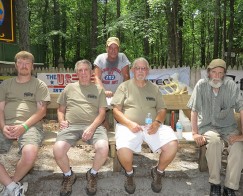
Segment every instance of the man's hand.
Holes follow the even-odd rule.
[[[94,73],[92,73],[91,78],[90,78],[92,83],[96,83],[95,84],[97,83],[96,78]]]
[[[113,97],[113,92],[111,91],[105,91],[106,98],[107,97]]]
[[[69,122],[66,120],[62,120],[64,121],[59,122],[59,126],[61,130],[69,127]]]
[[[128,125],[128,127],[132,132],[136,133],[142,130],[142,127],[138,124],[135,122],[131,121]]]
[[[229,138],[229,142],[231,145],[236,142],[243,141],[243,135],[231,135]]]
[[[148,128],[147,134],[148,133],[150,135],[155,134],[158,130],[160,126],[160,124],[158,122],[154,121]]]
[[[3,128],[3,130],[2,130],[4,135],[9,139],[17,139],[13,137],[12,134],[12,126],[5,125]]]
[[[84,131],[82,136],[82,140],[85,142],[91,139],[95,131],[95,129],[90,126],[85,130]]]
[[[206,140],[205,137],[197,133],[195,133],[194,135],[193,133],[193,138],[196,143],[198,146],[202,146],[206,144]]]
[[[17,125],[11,126],[5,125],[3,129],[3,134],[9,139],[17,139],[25,132],[25,128],[21,125]]]

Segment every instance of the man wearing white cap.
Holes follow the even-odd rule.
[[[210,196],[221,196],[221,178],[220,174],[221,166],[221,153],[223,149],[223,143],[228,142],[228,153],[229,151],[223,191],[223,196],[235,196],[235,190],[239,190],[239,184],[241,175],[243,155],[243,142],[232,138],[240,138],[239,135],[243,133],[243,127],[237,128],[237,124],[234,116],[234,112],[240,112],[241,122],[243,121],[243,99],[235,82],[230,78],[226,76],[226,70],[227,70],[225,61],[221,59],[214,59],[208,66],[207,71],[208,77],[203,79],[199,80],[194,89],[191,97],[188,103],[188,107],[191,108],[191,114],[192,132],[194,140],[199,146],[206,145],[206,156],[209,173],[209,182],[211,185]]]
[[[97,83],[104,88],[106,96],[108,97],[112,97],[120,83],[129,79],[130,79],[129,68],[130,63],[128,59],[124,53],[119,53],[120,42],[118,38],[116,37],[109,37],[106,43],[106,52],[108,53],[105,53],[98,55],[94,62],[95,67],[94,70],[96,83]]]

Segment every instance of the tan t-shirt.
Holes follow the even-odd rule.
[[[5,101],[4,116],[5,114],[5,123],[9,125],[14,124],[22,124],[37,111],[37,102],[40,101],[44,101],[49,102],[50,100],[50,94],[48,90],[47,85],[42,81],[36,78],[31,77],[31,80],[25,83],[17,83],[16,81],[16,77],[15,77],[3,81],[0,86],[0,101]],[[34,126],[39,126],[42,124],[38,123]]]
[[[141,125],[145,125],[145,118],[148,112],[152,114],[152,119],[154,120],[157,114],[157,112],[164,108],[165,108],[161,92],[159,91],[159,87],[149,81],[147,81],[145,86],[143,87],[138,87],[135,83],[134,79],[130,79],[130,80],[123,82],[118,88],[111,102],[111,106],[118,105],[122,107],[122,111],[127,118]]]
[[[88,125],[92,123],[98,115],[99,111],[99,108],[103,107],[107,107],[107,104],[105,94],[103,89],[91,83],[89,86],[83,86],[78,83],[80,82],[74,82],[76,83],[72,83],[68,84],[60,95],[57,101],[57,103],[61,105],[66,106],[66,110],[65,119],[70,122],[68,123],[75,124],[83,124]]]

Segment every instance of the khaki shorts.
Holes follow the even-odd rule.
[[[86,125],[69,125],[69,127],[58,132],[57,136],[56,141],[65,141],[71,145],[72,146],[74,146],[78,140],[80,140],[84,131],[88,126]],[[108,141],[107,133],[106,129],[102,126],[98,126],[93,136],[90,140],[87,141],[88,144],[94,144],[99,140],[104,140]]]
[[[24,145],[31,144],[35,145],[39,147],[40,147],[44,138],[44,134],[42,129],[35,127],[31,126],[28,131],[23,134],[18,140],[19,151],[20,153]],[[7,152],[8,152],[10,148],[12,145],[13,141],[15,141],[16,140],[11,140],[7,138],[0,132],[0,150],[2,153]]]

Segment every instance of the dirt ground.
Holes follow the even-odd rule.
[[[136,190],[134,195],[139,196],[151,195],[176,196],[204,196],[209,195],[210,186],[208,182],[208,172],[199,172],[197,163],[198,149],[192,144],[180,144],[180,148],[175,159],[166,170],[166,174],[162,181],[163,187],[161,193],[157,194],[153,193],[150,186],[151,183],[150,168],[155,165],[158,159],[158,154],[147,153],[148,149],[144,148],[143,153],[134,156],[134,166],[136,169],[135,179],[136,185]],[[62,173],[53,159],[52,148],[51,144],[46,146],[42,146],[39,153],[39,157],[34,167],[22,181],[26,181],[30,184],[26,196],[46,196],[59,195],[59,192],[62,179]],[[73,186],[73,196],[81,196],[86,195],[85,190],[86,183],[85,176],[86,172],[91,166],[94,153],[91,146],[80,146],[70,149],[69,154],[70,160],[73,170],[79,178]],[[105,164],[99,172],[98,189],[96,196],[119,196],[128,195],[124,189],[124,171],[113,173],[112,170],[112,161],[109,157]],[[12,147],[9,153],[0,155],[0,162],[4,164],[10,174],[13,174],[15,166],[19,157],[16,147]],[[243,196],[243,179],[241,179],[239,192],[237,190],[237,196]],[[224,174],[224,170],[222,170],[222,183],[223,185]]]

